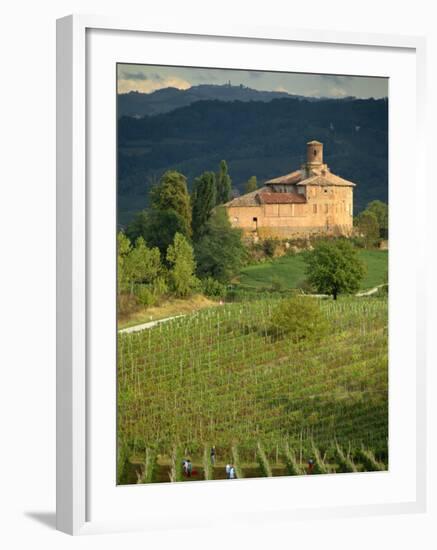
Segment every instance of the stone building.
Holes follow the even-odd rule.
[[[317,141],[309,141],[307,145],[307,159],[300,169],[279,177],[266,181],[263,187],[234,199],[225,204],[232,225],[242,229],[246,235],[263,238],[270,237],[284,238],[291,237],[304,237],[316,234],[349,236],[352,232],[353,216],[353,189],[356,184],[332,173],[327,165],[323,161],[323,144]]]

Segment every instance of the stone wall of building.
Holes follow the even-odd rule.
[[[280,238],[318,234],[343,235],[350,235],[352,231],[353,211],[353,192],[351,187],[341,186],[327,186],[309,185],[305,187],[306,204],[262,204],[255,206],[228,206],[228,214],[232,225],[242,229],[246,233],[257,233],[262,238],[273,236]]]

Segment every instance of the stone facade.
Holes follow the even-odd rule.
[[[301,169],[265,182],[262,188],[234,199],[225,204],[232,225],[242,229],[246,235],[262,238],[273,237],[281,238],[302,237],[317,234],[350,236],[352,232],[353,224],[353,190],[355,184],[332,173],[327,165],[323,163],[323,144],[316,141],[312,141],[307,144],[307,160]]]

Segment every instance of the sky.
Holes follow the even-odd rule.
[[[118,93],[124,93],[134,91],[149,93],[161,88],[174,87],[181,89],[187,89],[198,84],[210,84],[221,85],[229,82],[233,85],[241,84],[257,90],[274,91],[283,91],[293,94],[317,97],[324,97],[339,98],[347,96],[354,96],[358,98],[379,98],[388,96],[388,78],[295,73],[288,73],[261,71],[225,69],[198,68],[166,66],[138,65],[118,64]]]

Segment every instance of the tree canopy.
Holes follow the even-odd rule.
[[[231,198],[232,185],[232,181],[228,173],[228,168],[227,163],[224,159],[220,162],[220,166],[216,181],[217,190],[216,197],[216,204],[219,205],[228,202]]]
[[[388,239],[388,205],[380,200],[375,200],[370,202],[367,206],[366,211],[372,212],[376,216],[379,227],[379,237],[384,239]]]
[[[380,235],[380,228],[377,217],[373,211],[366,209],[366,210],[357,215],[354,219],[354,226],[358,229],[359,235],[364,238],[365,246],[369,248],[370,247],[374,246]]]
[[[212,211],[216,204],[216,187],[215,174],[212,172],[205,172],[200,176],[195,178],[191,197],[192,209],[192,226],[194,239],[199,238],[203,233]]]
[[[251,176],[248,180],[245,185],[245,193],[249,193],[255,191],[258,187],[257,181],[257,177],[255,176]]]
[[[168,246],[173,243],[176,232],[188,237],[186,222],[179,213],[172,209],[166,210],[149,209],[139,212],[131,223],[126,227],[126,234],[133,243],[139,237],[143,238],[149,247],[157,247],[160,251],[163,258],[165,259]]]
[[[194,244],[197,263],[197,274],[202,278],[210,276],[223,283],[229,282],[234,276],[238,274],[246,258],[246,250],[241,239],[241,230],[232,227],[229,220],[226,210],[222,207],[218,207],[213,212],[209,220],[206,225],[203,236]]]
[[[185,226],[183,234],[191,236],[191,225],[192,215],[190,198],[187,186],[187,181],[184,175],[174,170],[168,170],[162,176],[158,184],[153,187],[150,194],[151,198],[151,205],[154,210],[162,211],[171,210],[175,211],[184,220]]]
[[[187,239],[181,233],[176,233],[173,244],[168,247],[167,254],[167,260],[170,265],[169,276],[170,285],[176,296],[183,297],[187,297],[195,290],[198,285],[198,281],[195,275],[196,263],[194,259],[193,249]]]
[[[138,237],[133,247],[128,238],[121,231],[117,237],[118,247],[118,253],[117,257],[118,269],[118,281],[119,291],[123,289],[129,287],[130,293],[133,295],[134,285],[139,283],[152,284],[158,276],[161,269],[161,262],[159,248],[149,248],[142,237]]]
[[[332,295],[335,300],[340,293],[351,294],[358,291],[366,270],[365,266],[358,256],[357,251],[350,242],[344,239],[337,240],[326,240],[318,242],[312,251],[305,253],[306,271],[309,282],[316,288],[318,292]]]

